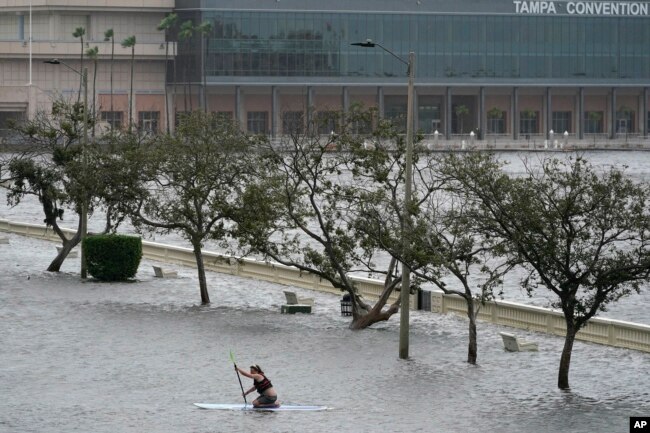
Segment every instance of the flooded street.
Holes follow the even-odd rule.
[[[0,433],[118,433],[251,432],[465,432],[629,432],[629,416],[650,416],[650,354],[580,342],[575,343],[570,374],[571,392],[560,392],[555,385],[563,338],[478,323],[478,366],[467,365],[467,322],[463,318],[411,311],[410,360],[398,360],[399,318],[363,331],[349,331],[349,318],[340,316],[338,296],[295,289],[298,294],[315,298],[313,315],[281,315],[285,287],[211,272],[207,276],[212,305],[201,306],[195,269],[172,266],[180,274],[178,279],[154,279],[151,261],[143,260],[135,283],[109,284],[79,280],[79,258],[68,258],[59,274],[44,272],[55,254],[55,244],[5,233],[11,244],[0,246]],[[259,363],[273,382],[283,404],[328,405],[329,411],[271,413],[199,410],[193,402],[236,403],[244,401],[228,354],[231,349],[242,366]],[[633,178],[650,180],[650,152],[595,152],[587,155],[595,164],[626,164]],[[650,324],[646,310],[650,304],[650,289],[624,299],[601,316]],[[0,206],[0,218],[37,224],[43,219],[39,203],[33,200],[14,208]],[[508,331],[539,343],[540,352],[508,353],[503,348],[499,331]],[[529,299],[521,290],[515,274],[504,283],[505,299],[547,306],[549,296],[542,290]],[[520,172],[522,165],[517,153],[503,153],[500,157],[512,162],[510,170]],[[187,243],[175,234],[154,240],[187,247]],[[98,213],[90,219],[91,230],[101,231],[103,217]],[[65,215],[62,226],[75,228],[75,217]],[[252,382],[243,377],[245,390]]]
[[[9,234],[10,245],[0,245],[0,396],[0,432],[14,433],[107,432],[315,432],[627,432],[629,416],[650,416],[650,354],[577,342],[572,360],[571,393],[556,390],[557,367],[563,339],[519,330],[516,334],[539,342],[540,352],[505,353],[498,332],[507,328],[479,323],[479,366],[466,365],[467,327],[465,319],[412,311],[411,360],[398,360],[398,319],[365,331],[348,331],[348,319],[340,316],[337,296],[296,289],[298,293],[316,298],[312,315],[280,315],[283,286],[213,273],[207,274],[212,304],[201,307],[194,269],[178,268],[179,279],[154,279],[150,261],[143,261],[136,283],[106,284],[78,279],[79,259],[68,259],[60,274],[43,272],[53,255],[54,244]],[[330,411],[306,413],[253,413],[199,410],[192,402],[237,403],[243,398],[228,354],[232,349],[241,365],[260,364],[274,383],[282,403],[327,405]],[[246,390],[252,384],[243,377]]]

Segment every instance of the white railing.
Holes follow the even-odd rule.
[[[340,295],[340,291],[318,277],[280,264],[261,261],[246,258],[240,259],[214,252],[204,251],[203,256],[206,269],[212,271]],[[558,311],[506,301],[493,301],[481,306],[478,315],[480,321],[516,328],[562,336],[566,329],[563,315]],[[577,335],[578,340],[613,346],[650,352],[650,326],[617,320],[594,318]],[[195,268],[195,259],[191,249],[152,242],[143,241],[143,255],[150,259]],[[446,295],[438,291],[429,292],[431,297],[431,311],[444,314],[452,313],[466,318],[467,307],[464,299],[455,295]],[[0,220],[0,232],[11,232],[50,241],[59,241],[59,237],[45,226]],[[382,281],[358,277],[352,277],[362,295],[370,300],[376,300],[381,294],[383,287]],[[415,308],[416,296],[412,295],[410,299],[410,308]],[[74,234],[74,230],[64,229],[65,233]],[[392,295],[391,301],[396,300],[398,293]]]

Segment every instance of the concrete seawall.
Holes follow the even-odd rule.
[[[204,261],[206,270],[228,274],[340,295],[340,291],[318,277],[283,265],[246,258],[242,259],[214,252],[204,251]],[[516,328],[562,336],[566,329],[562,313],[544,308],[505,301],[491,301],[481,306],[478,317],[480,321]],[[650,352],[650,326],[646,325],[617,320],[594,318],[577,335],[578,340],[648,352]],[[195,260],[191,249],[147,241],[143,241],[143,255],[149,259],[195,268]],[[463,298],[453,295],[446,295],[438,291],[425,291],[424,296],[431,297],[422,304],[430,306],[429,311],[445,314],[452,313],[466,317],[466,304]],[[59,241],[58,236],[44,226],[4,220],[0,220],[0,232],[9,232],[50,241]],[[365,278],[353,277],[364,297],[375,301],[379,296],[383,288],[382,281]],[[416,308],[416,295],[411,295],[410,308]],[[74,230],[64,229],[66,233],[74,234]],[[394,293],[392,300],[397,299]]]

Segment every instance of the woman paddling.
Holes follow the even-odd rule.
[[[235,369],[245,376],[254,380],[254,386],[244,393],[244,397],[248,394],[256,390],[261,395],[253,401],[253,407],[277,407],[280,405],[277,401],[277,394],[271,382],[264,374],[259,365],[254,365],[250,367],[250,373],[240,368],[235,365]]]

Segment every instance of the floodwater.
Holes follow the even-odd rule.
[[[650,151],[587,151],[578,153],[568,152],[506,152],[497,152],[498,157],[507,163],[506,170],[513,173],[524,173],[524,159],[527,164],[535,166],[545,157],[575,157],[579,155],[591,161],[594,165],[604,167],[612,166],[626,167],[625,172],[634,179],[650,182]],[[644,286],[639,294],[630,295],[609,306],[607,311],[598,315],[605,318],[621,320],[650,325],[650,317],[645,309],[650,305],[650,287]],[[541,288],[530,296],[521,288],[520,281],[524,276],[523,271],[515,269],[505,277],[503,287],[503,299],[548,308],[556,298],[550,291]],[[0,205],[0,219],[5,219],[36,224],[43,224],[43,212],[40,204],[35,197],[28,197],[20,205],[13,208]],[[178,233],[172,233],[164,236],[145,234],[144,239],[185,247],[191,247]],[[94,231],[101,231],[105,222],[103,213],[99,209],[89,220],[89,230]],[[62,227],[76,229],[77,219],[71,212],[59,222]],[[133,233],[134,229],[126,221],[120,228],[120,232]],[[208,241],[205,249],[212,251],[223,251],[215,244]],[[447,283],[453,285],[457,284],[453,278],[447,278]]]
[[[361,331],[349,331],[347,318],[340,316],[337,296],[296,289],[299,294],[316,298],[313,315],[283,315],[278,312],[284,299],[281,286],[214,273],[207,274],[212,304],[200,307],[195,269],[173,267],[179,271],[178,279],[154,279],[149,260],[142,263],[136,282],[108,284],[78,279],[79,259],[68,259],[59,274],[43,272],[55,252],[53,244],[8,233],[10,244],[0,246],[0,433],[56,433],[67,432],[119,433],[142,432],[167,433],[200,432],[464,432],[629,432],[629,416],[650,416],[650,354],[578,342],[573,352],[570,393],[556,390],[557,367],[563,342],[561,338],[517,331],[518,335],[539,342],[540,352],[505,353],[497,333],[507,328],[479,323],[479,366],[466,364],[467,322],[456,317],[412,311],[410,360],[398,360],[398,319]],[[242,401],[240,386],[228,356],[232,349],[240,365],[260,364],[274,383],[282,403],[327,405],[331,410],[320,412],[249,413],[238,411],[208,411],[195,408],[193,402],[234,403]],[[244,378],[245,389],[251,382]]]

